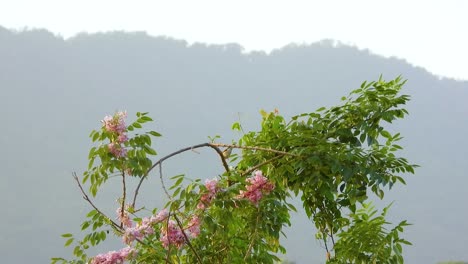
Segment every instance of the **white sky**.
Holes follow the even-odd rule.
[[[310,43],[326,38],[331,38],[363,48],[367,48],[378,54],[403,58],[415,65],[421,66],[438,75],[468,80],[468,0],[393,0],[389,1],[369,0],[329,0],[313,1],[237,0],[233,1],[213,0],[164,0],[135,0],[131,1],[111,0],[0,0],[0,25],[11,29],[34,28],[44,28],[68,38],[79,32],[91,32],[115,30],[138,31],[146,31],[151,35],[165,35],[193,42],[222,43],[236,42],[244,46],[246,50],[263,50],[270,51],[293,42],[300,43]]]

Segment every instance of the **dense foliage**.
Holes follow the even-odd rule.
[[[234,123],[233,129],[242,132],[242,136],[236,143],[226,144],[212,142],[190,146],[170,154],[154,162],[150,158],[158,153],[151,147],[153,139],[161,135],[154,131],[137,134],[137,130],[152,119],[145,113],[137,113],[137,120],[127,127],[125,111],[104,118],[100,131],[92,131],[90,136],[97,145],[90,150],[88,169],[81,180],[75,175],[75,179],[85,199],[93,208],[81,226],[86,235],[78,240],[71,234],[64,234],[66,246],[75,245],[73,252],[77,259],[73,261],[53,257],[52,262],[89,263],[121,263],[125,261],[132,263],[273,263],[281,261],[277,255],[287,251],[280,243],[283,227],[290,225],[290,211],[297,210],[289,202],[292,196],[300,196],[306,213],[318,230],[316,237],[325,247],[324,258],[329,263],[403,263],[402,245],[410,243],[399,236],[407,224],[404,220],[392,228],[385,218],[388,206],[379,214],[369,202],[369,194],[383,199],[385,188],[405,182],[401,175],[414,172],[415,166],[396,154],[402,147],[396,144],[401,138],[399,133],[392,134],[382,125],[404,117],[408,112],[402,107],[410,98],[398,93],[405,82],[398,78],[388,82],[381,79],[375,82],[364,83],[347,97],[343,97],[340,105],[294,116],[288,121],[276,110],[269,113],[262,111],[261,130],[245,132],[240,123]],[[173,176],[170,187],[166,188],[162,167],[164,161],[183,152],[204,147],[212,148],[219,157],[225,169],[223,175],[204,182],[200,179],[191,180],[182,175]],[[137,204],[139,188],[146,178],[156,174],[160,176],[162,189],[167,194],[167,205],[162,209],[149,209]],[[107,215],[95,205],[88,194],[96,196],[101,185],[119,177],[123,185],[116,216]],[[103,242],[111,232],[127,245],[119,250],[92,256],[86,255],[86,249]],[[127,188],[127,181],[138,181],[139,185],[132,193]],[[84,184],[90,185],[87,192]]]

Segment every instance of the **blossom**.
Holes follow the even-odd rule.
[[[113,264],[124,263],[125,260],[128,260],[132,258],[137,254],[136,250],[130,247],[125,247],[127,248],[123,248],[118,251],[110,251],[104,254],[100,254],[94,257],[90,263],[93,264]]]
[[[142,218],[140,223],[135,226],[125,226],[124,234],[122,238],[124,243],[128,244],[132,243],[136,239],[142,239],[148,235],[154,234],[154,225],[161,222],[169,216],[169,214],[166,209],[164,209],[154,216]]]
[[[127,153],[127,150],[121,145],[117,143],[112,142],[108,144],[108,146],[109,152],[113,155],[118,158],[125,157],[126,157]]]
[[[183,231],[179,227],[175,221],[171,220],[166,224],[163,224],[161,228],[161,232],[162,236],[161,236],[160,240],[163,244],[163,247],[167,249],[171,244],[176,246],[177,248],[181,248],[182,246],[185,242],[185,237]]]
[[[127,141],[128,141],[128,136],[124,133],[122,133],[118,135],[117,140],[119,143],[123,143]]]
[[[162,210],[155,215],[157,216],[154,216],[154,220],[152,221],[159,222],[160,222],[164,220],[169,216],[169,211],[168,213],[167,209],[164,209]]]
[[[217,179],[213,179],[209,180],[207,179],[205,182],[205,187],[207,188],[208,192],[209,193],[205,193],[201,196],[199,204],[197,205],[197,209],[205,210],[204,209],[210,204],[212,200],[216,195],[219,190],[219,189],[218,185],[217,187],[218,181]]]
[[[259,200],[263,197],[263,194],[268,194],[274,189],[274,185],[270,182],[268,180],[262,173],[262,172],[258,170],[253,174],[255,175],[251,177],[246,180],[248,184],[246,187],[246,191],[240,191],[240,196],[239,194],[238,198],[245,198],[249,199],[252,203],[257,204],[258,204]]]
[[[120,111],[112,116],[105,116],[103,120],[102,121],[104,129],[109,132],[114,133],[121,134],[125,132],[126,128],[125,119],[127,115],[126,111]]]
[[[125,118],[127,117],[127,113],[125,111],[121,111],[111,116],[105,116],[101,122],[103,123],[103,129],[113,135],[110,137],[111,141],[108,145],[109,152],[113,155],[118,158],[126,157],[127,151],[122,144],[128,141],[128,137],[126,133],[127,128],[125,122]]]
[[[196,215],[192,217],[188,224],[188,228],[187,228],[189,236],[192,238],[197,238],[200,233],[200,227],[201,223],[200,218]]]
[[[116,212],[118,220],[122,223],[124,227],[131,227],[133,224],[128,214],[128,212],[120,207],[121,208],[118,208]]]

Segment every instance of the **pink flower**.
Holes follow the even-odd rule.
[[[270,182],[268,180],[265,176],[263,176],[261,171],[257,170],[252,177],[246,180],[248,184],[246,187],[246,191],[240,191],[240,196],[239,194],[238,198],[245,198],[249,199],[252,203],[256,204],[260,201],[263,196],[263,194],[268,194],[274,189],[274,185]]]
[[[203,193],[200,199],[200,203],[197,205],[197,209],[199,209],[204,210],[211,202],[219,191],[219,187],[217,186],[218,182],[218,180],[216,179],[207,180],[205,182],[205,186],[208,190],[208,193]]]
[[[127,141],[128,141],[128,136],[124,133],[121,134],[120,133],[117,139],[119,143],[123,143]]]
[[[157,213],[154,219],[155,222],[160,222],[164,220],[169,216],[169,211],[168,213],[167,209],[165,209],[161,210],[158,214]]]
[[[200,228],[201,222],[198,216],[196,215],[194,216],[193,216],[188,224],[188,232],[190,237],[195,238],[200,234]]]
[[[118,158],[126,157],[127,151],[122,144],[128,141],[128,137],[126,133],[127,128],[125,124],[125,118],[127,117],[127,113],[125,111],[121,111],[111,116],[105,116],[101,122],[103,123],[103,129],[112,134],[111,138],[111,143],[108,145],[109,151],[111,154]]]
[[[117,143],[112,142],[108,144],[108,146],[109,152],[113,155],[118,158],[126,157],[127,153],[127,150],[121,146],[121,145]]]
[[[132,243],[135,239],[141,239],[144,237],[144,233],[142,233],[139,227],[130,227],[125,229],[122,239],[124,243],[128,245]]]
[[[135,249],[128,247],[121,249],[118,251],[110,251],[104,254],[100,254],[94,257],[90,263],[93,264],[115,264],[124,263],[125,260],[129,260],[135,257],[136,253],[137,253]]]
[[[137,252],[134,248],[128,247],[126,247],[120,250],[120,256],[125,259],[127,259],[127,260],[132,258],[135,257],[135,256]]]
[[[153,226],[156,224],[161,222],[166,219],[169,215],[168,210],[164,209],[154,216],[142,218],[140,223],[133,227],[131,225],[126,227],[122,238],[124,243],[130,244],[136,239],[143,239],[145,236],[154,234],[155,231]]]
[[[122,208],[118,208],[116,212],[117,216],[117,219],[122,223],[124,227],[131,227],[133,224],[129,216],[127,211],[125,210],[122,210]],[[123,211],[123,213],[121,212]]]
[[[209,179],[205,180],[205,185],[207,189],[208,189],[210,193],[216,193],[218,188],[217,189],[218,180],[216,179],[207,180]]]
[[[126,129],[125,120],[127,116],[127,115],[126,111],[120,111],[112,116],[104,116],[106,117],[102,120],[103,126],[108,132],[110,132],[120,134],[124,133]]]
[[[185,237],[182,230],[180,229],[175,221],[171,220],[166,224],[163,224],[161,229],[161,233],[162,235],[160,239],[163,244],[163,247],[168,248],[169,248],[169,245],[174,245],[178,248],[181,248],[182,246],[185,242]]]

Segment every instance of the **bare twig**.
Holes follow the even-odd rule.
[[[83,195],[83,199],[87,201],[98,213],[102,215],[109,220],[114,227],[121,232],[123,231],[123,228],[115,222],[110,218],[106,216],[103,212],[98,209],[91,200],[84,190],[80,182],[78,177],[74,171],[73,176],[73,177],[77,183]]]
[[[162,167],[162,163],[159,163],[159,167],[160,179],[162,187],[169,200],[172,200],[172,198],[170,194],[168,192],[165,186],[163,178]]]
[[[332,241],[332,245],[334,249],[335,246],[335,242],[333,233],[333,229],[331,229],[330,233],[330,237]]]
[[[122,172],[122,177],[123,193],[122,201],[121,206],[121,219],[125,218],[124,217],[125,204],[126,196],[126,188],[125,175],[125,171]],[[120,226],[123,227],[123,223],[122,220]]]

